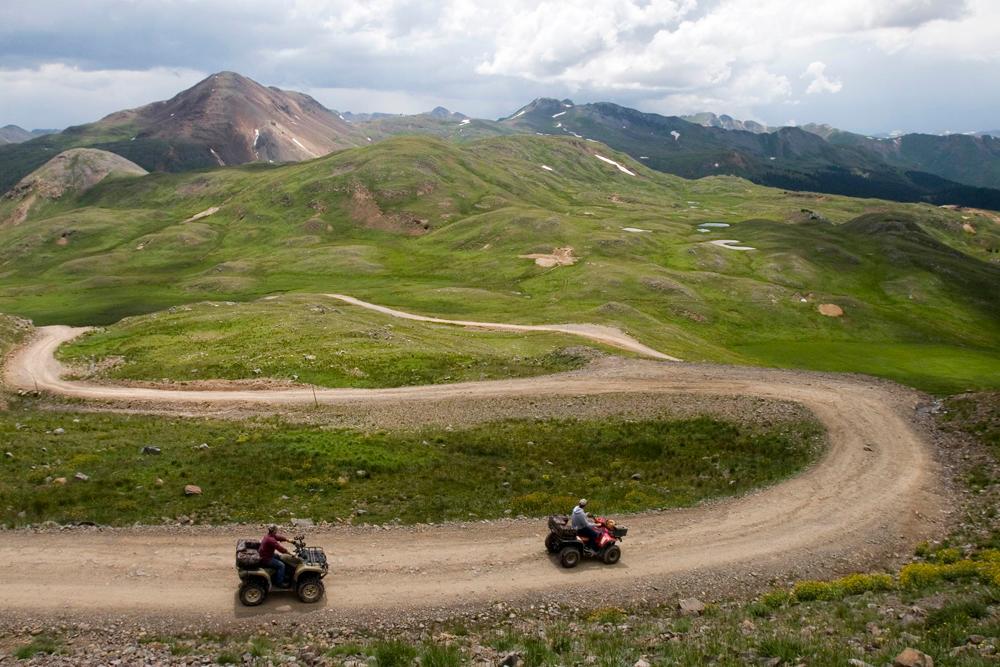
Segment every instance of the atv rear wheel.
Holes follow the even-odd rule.
[[[580,550],[574,547],[564,547],[560,553],[560,561],[563,567],[568,568],[573,568],[578,564],[581,558],[581,554]]]
[[[258,581],[252,580],[248,580],[243,583],[239,590],[239,598],[241,603],[246,606],[256,606],[262,604],[266,598],[267,592],[263,584]]]
[[[604,553],[602,558],[603,558],[604,563],[611,565],[616,564],[621,559],[621,549],[616,545],[611,545]]]
[[[297,589],[297,597],[304,603],[317,603],[323,596],[325,589],[324,585],[318,577],[313,576],[301,580],[298,584]]]
[[[553,553],[557,553],[559,550],[560,539],[558,535],[550,532],[548,536],[545,539],[545,546],[548,552]]]

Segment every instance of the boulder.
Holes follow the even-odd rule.
[[[893,661],[893,667],[933,667],[934,663],[931,656],[909,647],[903,650]]]
[[[189,484],[184,487],[184,493],[186,496],[201,495],[203,490],[198,486],[193,484]]]
[[[500,663],[501,667],[520,667],[525,664],[522,655],[517,652],[512,652],[506,656]]]
[[[161,454],[161,450],[159,447],[151,446],[145,446],[141,448],[141,453],[145,455],[157,455]]]
[[[53,430],[53,434],[56,435],[61,435],[65,433],[65,429],[61,427],[60,427]]]
[[[701,615],[705,610],[705,604],[696,598],[687,598],[685,599],[680,599],[678,603],[678,608],[683,615]]]
[[[76,472],[73,478],[79,481],[87,481],[91,478],[86,474],[82,472]]]

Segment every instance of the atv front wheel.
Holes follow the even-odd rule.
[[[297,589],[297,597],[304,603],[317,603],[323,596],[325,588],[323,584],[318,577],[309,577],[299,582]]]
[[[581,553],[579,549],[572,547],[564,547],[560,553],[560,561],[563,567],[568,568],[573,568],[578,564],[581,558]]]
[[[621,549],[616,545],[612,545],[607,549],[603,555],[603,562],[610,565],[616,564],[621,559]]]
[[[554,533],[550,533],[545,539],[545,547],[549,553],[556,553],[559,551],[560,537]]]
[[[239,590],[239,598],[241,603],[246,606],[256,606],[262,604],[266,598],[267,593],[265,587],[257,581],[251,580],[243,583]]]

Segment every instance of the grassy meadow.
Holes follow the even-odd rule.
[[[238,422],[95,413],[53,413],[17,410],[0,413],[0,440],[11,455],[0,462],[0,523],[9,527],[46,521],[128,525],[134,522],[154,523],[186,516],[201,524],[303,517],[326,521],[351,520],[360,523],[412,523],[543,515],[568,511],[585,490],[596,511],[612,514],[653,508],[690,505],[704,499],[736,494],[786,478],[813,460],[822,448],[822,431],[816,423],[792,421],[753,428],[706,417],[678,420],[512,420],[453,430],[443,427],[366,433],[294,425],[275,420]],[[188,497],[182,491],[186,484],[200,485],[204,495]],[[160,447],[161,454],[142,454],[143,446]],[[73,478],[79,471],[90,478],[84,481]]]
[[[112,379],[189,381],[211,379],[270,378],[330,387],[388,387],[528,376],[575,369],[585,365],[588,354],[612,349],[592,343],[586,350],[579,346],[590,343],[574,336],[542,333],[506,333],[415,322],[380,314],[321,295],[291,295],[280,299],[249,302],[209,302],[174,308],[169,311],[131,318],[93,332],[61,349],[61,357],[86,376],[92,366],[98,376]]]
[[[111,180],[82,195],[38,204],[25,223],[0,229],[0,310],[47,323],[112,325],[125,317],[203,301],[250,301],[266,295],[338,292],[421,314],[520,323],[589,322],[620,327],[651,347],[684,359],[878,373],[935,392],[998,387],[995,350],[1000,348],[1000,225],[990,213],[767,189],[733,177],[715,177],[689,181],[653,171],[602,145],[568,138],[507,136],[455,144],[427,137],[401,137],[299,164],[252,166]],[[576,264],[544,268],[520,256],[572,246]],[[159,343],[148,340],[133,343],[155,377]],[[916,349],[934,352],[924,372],[898,366]],[[103,341],[125,333],[153,337],[153,329],[125,323],[110,327]],[[295,342],[275,323],[273,332],[297,351],[312,346],[309,329]],[[853,345],[875,346],[879,359],[841,352]],[[740,252],[708,243],[728,238],[755,249]],[[843,317],[825,317],[817,308],[827,302],[843,308]],[[633,177],[594,157],[596,153],[618,161],[637,174]],[[246,338],[253,339],[259,322],[247,317]],[[192,221],[188,218],[215,207],[219,211]],[[0,202],[0,220],[13,204]],[[192,335],[203,325],[191,318]],[[510,353],[497,339],[496,353]]]

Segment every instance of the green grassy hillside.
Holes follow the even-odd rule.
[[[117,379],[195,381],[210,379],[268,378],[333,387],[374,387],[416,385],[536,375],[579,368],[587,362],[587,352],[576,337],[542,333],[508,333],[463,329],[448,325],[418,323],[372,312],[316,294],[247,303],[207,302],[124,320],[110,328],[96,331],[62,349],[62,358],[84,374]]]
[[[989,214],[768,189],[729,176],[687,181],[651,170],[601,144],[584,140],[516,135],[457,144],[424,137],[398,138],[295,165],[233,168],[179,175],[165,174],[102,184],[82,196],[39,205],[25,223],[0,230],[0,310],[34,318],[39,323],[110,324],[123,317],[204,300],[246,300],[277,292],[339,292],[424,314],[521,323],[590,322],[618,326],[655,348],[686,359],[742,362],[875,372],[941,392],[996,385],[1000,316],[999,224]],[[892,350],[923,350],[935,360],[928,375],[896,366]],[[521,256],[572,247],[575,264],[545,268]],[[881,355],[845,354],[842,347],[861,344],[884,351]],[[732,239],[755,250],[732,250],[708,242]],[[830,318],[819,313],[820,304],[837,304],[844,315]],[[594,155],[619,162],[631,175]]]

